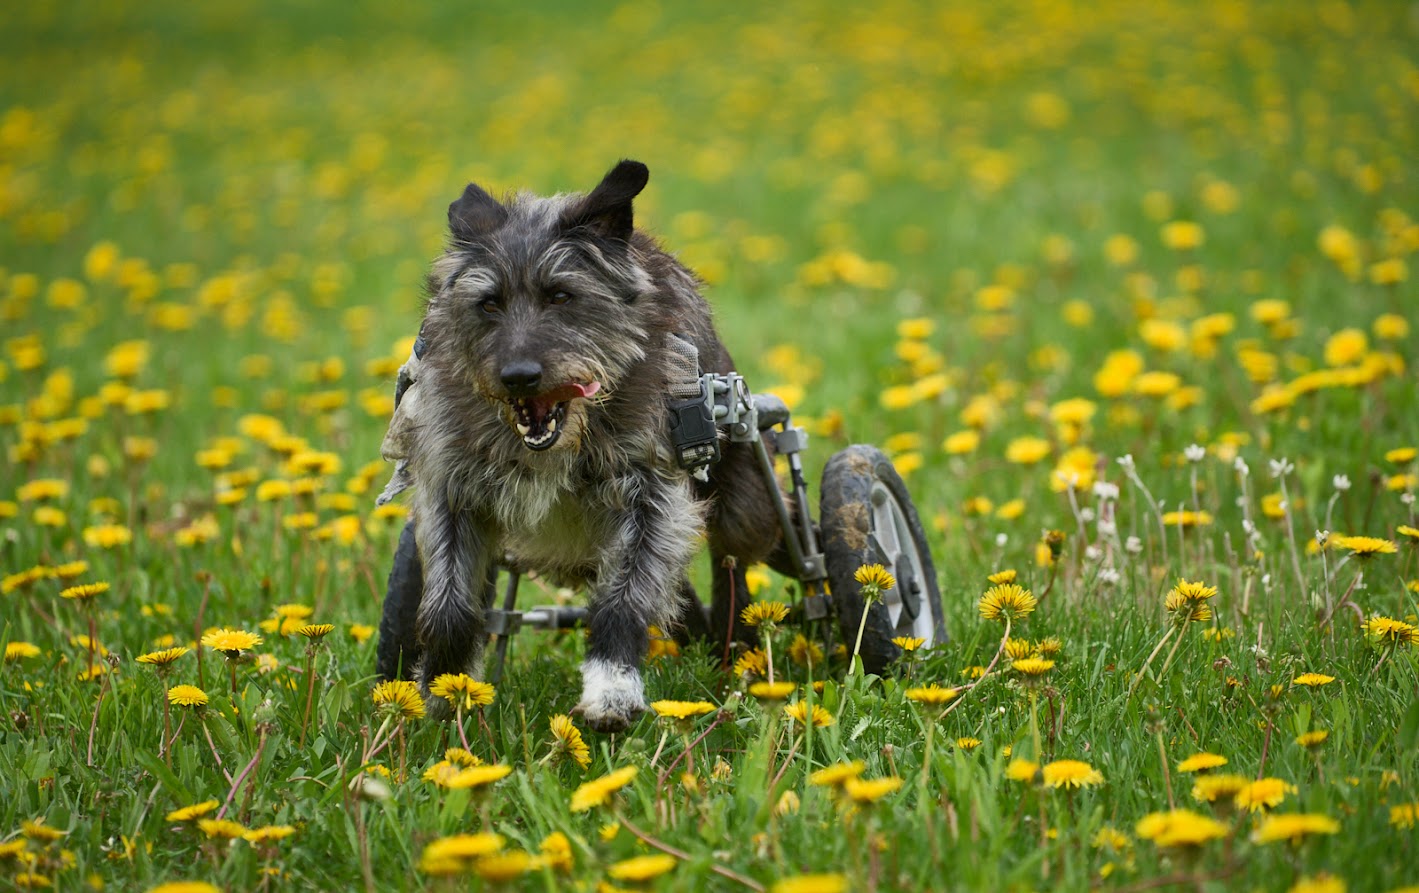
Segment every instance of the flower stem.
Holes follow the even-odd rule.
[[[310,648],[307,653],[306,673],[308,681],[306,701],[303,715],[299,745],[300,749],[304,747],[309,722],[311,715],[315,689],[314,654],[314,649]]]
[[[1131,698],[1139,683],[1146,675],[1149,667],[1156,656],[1177,630],[1177,627],[1170,627],[1168,631],[1155,647],[1134,679],[1130,686],[1126,697],[1126,701]]]

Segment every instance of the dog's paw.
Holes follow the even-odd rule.
[[[582,717],[593,730],[603,733],[614,733],[623,731],[633,724],[647,708],[640,674],[634,667],[620,666],[593,659],[585,662],[582,668],[584,685],[582,699],[572,712]]]

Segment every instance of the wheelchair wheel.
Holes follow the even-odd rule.
[[[416,627],[416,620],[423,593],[423,573],[415,537],[414,522],[408,522],[402,530],[392,564],[381,618],[377,656],[377,672],[383,680],[410,679],[419,655]]]
[[[823,471],[820,502],[822,543],[831,590],[843,638],[850,650],[856,640],[863,611],[861,588],[853,576],[862,564],[882,564],[898,582],[869,611],[859,652],[866,671],[879,674],[902,653],[892,638],[905,637],[924,639],[924,648],[947,640],[939,585],[925,535],[906,486],[884,453],[871,446],[853,445],[832,456]]]

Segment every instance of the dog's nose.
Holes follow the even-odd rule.
[[[507,364],[500,371],[500,377],[502,382],[512,394],[519,396],[530,396],[536,393],[542,377],[542,367],[539,362],[528,360],[519,360]]]

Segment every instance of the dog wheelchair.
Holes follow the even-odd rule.
[[[680,465],[701,481],[720,457],[721,442],[749,444],[757,458],[758,472],[773,495],[788,573],[800,586],[792,616],[801,624],[818,627],[830,641],[835,625],[846,643],[856,640],[865,604],[854,574],[864,564],[882,564],[897,581],[868,611],[859,654],[867,671],[880,673],[902,653],[896,638],[922,639],[924,648],[947,640],[938,581],[923,527],[905,484],[885,454],[871,445],[852,445],[831,456],[823,471],[820,490],[820,519],[814,520],[800,454],[808,445],[808,432],[792,423],[789,407],[775,395],[751,393],[743,377],[734,372],[701,374],[694,346],[672,335],[670,349],[677,354],[678,370],[668,387],[672,447]],[[412,640],[423,583],[412,521],[403,528],[393,563],[381,622],[378,671],[392,679],[400,672],[401,644]],[[486,630],[496,637],[488,681],[500,682],[511,640],[523,629],[564,630],[584,625],[588,613],[585,607],[552,605],[516,609],[522,571],[509,559],[501,564],[506,575],[500,606],[488,608]],[[775,455],[786,463],[788,489],[785,494],[775,467]],[[409,384],[401,379],[397,395]]]

